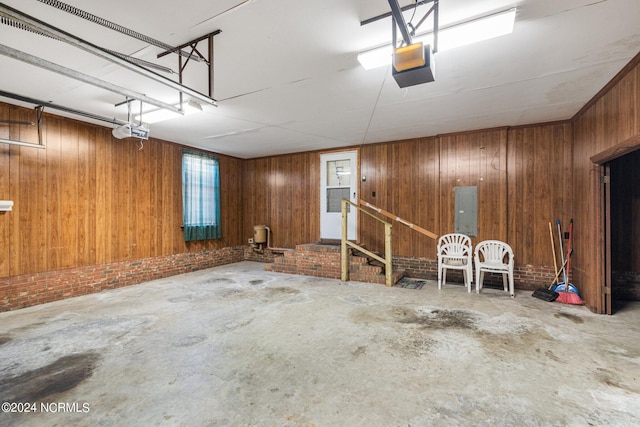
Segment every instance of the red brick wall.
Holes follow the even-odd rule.
[[[632,271],[612,271],[612,295],[615,300],[623,300],[640,301],[640,273]]]
[[[340,247],[312,245],[298,245],[295,251],[286,251],[284,258],[267,250],[259,254],[247,246],[232,247],[197,252],[147,258],[131,261],[123,261],[85,267],[73,268],[9,277],[0,277],[0,312],[21,308],[115,288],[133,285],[152,280],[246,260],[266,263],[265,268],[271,271],[340,279]],[[554,273],[549,267],[516,266],[514,277],[517,289],[532,290],[551,283]],[[405,270],[406,276],[435,280],[437,276],[437,261],[424,258],[401,257],[394,257],[394,269]],[[353,257],[351,268],[351,280],[370,281],[364,279],[378,275],[385,279],[378,271],[368,272],[367,268],[380,269],[366,265],[366,260],[358,262],[359,257]],[[501,285],[501,277],[487,274],[484,283]],[[452,271],[447,274],[447,281],[462,281],[461,272]],[[278,262],[272,263],[277,258]]]
[[[534,290],[542,286],[549,286],[555,277],[555,271],[551,268],[541,266],[523,265],[516,265],[514,268],[514,281],[516,289],[527,290]],[[406,257],[396,257],[393,257],[394,268],[405,270],[407,277],[437,280],[437,260],[433,259]],[[502,275],[487,273],[484,279],[485,284],[502,286]],[[462,271],[452,270],[447,270],[447,281],[459,282],[463,283],[463,276]]]
[[[252,261],[266,263],[270,263],[274,262],[275,257],[282,254],[279,252],[272,252],[270,249],[266,248],[262,250],[255,250],[250,246],[246,246],[244,250],[244,261]]]
[[[240,246],[148,258],[131,261],[123,261],[91,266],[65,269],[31,274],[0,278],[0,312],[17,309],[109,289],[133,285],[146,281],[237,262],[243,261],[245,248]]]
[[[288,251],[284,252],[284,256],[276,258],[275,262],[265,266],[267,270],[277,272],[297,274],[320,277],[339,279],[341,275],[340,246],[309,244],[296,245],[296,250]]]
[[[284,257],[280,257],[272,264],[267,264],[266,269],[270,271],[340,279],[340,250],[339,246],[307,244],[297,246],[295,251],[285,252]],[[534,290],[542,286],[548,286],[553,280],[555,273],[552,268],[527,265],[521,266],[516,265],[514,269],[514,276],[515,288],[523,290]],[[437,280],[437,260],[400,256],[393,256],[393,270],[405,270],[406,277]],[[365,258],[351,257],[350,271],[352,280],[380,283],[378,279],[384,279],[379,267],[367,266]],[[502,286],[502,275],[486,273],[484,279],[484,284]],[[447,281],[463,282],[462,271],[450,270],[447,274]],[[373,271],[367,271],[369,267]]]

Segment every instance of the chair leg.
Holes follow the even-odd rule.
[[[507,273],[503,273],[502,275],[503,281],[503,287],[504,291],[508,291],[508,282],[507,278],[508,274]]]
[[[513,299],[515,297],[514,284],[514,279],[513,274],[509,274],[509,284],[510,294]]]
[[[482,287],[483,273],[480,271],[476,271],[476,293],[480,294],[480,290]]]
[[[438,289],[440,290],[442,286],[442,266],[439,262],[438,267]]]

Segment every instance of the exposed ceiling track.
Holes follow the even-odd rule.
[[[175,106],[134,91],[91,76],[60,65],[29,54],[0,44],[0,54],[38,67],[89,84],[126,97],[135,99],[154,106],[178,113],[182,112],[179,108]]]
[[[73,15],[131,37],[160,48],[179,54],[179,55],[193,60],[198,62],[202,59],[180,49],[182,48],[175,48],[163,42],[150,37],[112,22],[57,0],[36,0],[38,1]]]
[[[128,124],[128,122],[114,118],[110,118],[78,110],[63,106],[50,102],[43,101],[28,97],[0,90],[0,97],[8,98],[25,103],[58,110],[82,117],[88,118],[93,120],[100,121],[120,126]]]
[[[170,67],[166,67],[137,58],[122,54],[111,50],[106,50],[111,54],[127,60],[141,66],[156,69],[170,74],[174,74],[174,72]],[[60,41],[62,41],[54,38],[48,34],[36,30],[30,27],[12,19],[4,16],[0,16],[0,23],[12,27]]]
[[[173,89],[181,93],[188,95],[194,99],[210,105],[216,105],[216,100],[204,94],[165,77],[125,59],[112,54],[107,50],[55,27],[23,13],[0,2],[0,15],[10,18],[22,24],[30,27],[73,46],[84,50],[109,61]]]

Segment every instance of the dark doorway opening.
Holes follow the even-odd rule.
[[[630,301],[640,301],[640,149],[610,161],[608,167],[610,175],[609,186],[610,254],[611,294],[612,314],[623,310],[628,306]]]

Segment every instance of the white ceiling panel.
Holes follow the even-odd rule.
[[[366,71],[357,62],[357,52],[391,41],[391,24],[389,18],[361,27],[360,21],[391,11],[388,0],[329,0],[317,2],[294,0],[185,0],[181,2],[166,0],[68,0],[64,3],[174,47],[218,30],[223,31],[214,37],[214,95],[219,107],[204,106],[204,112],[151,124],[152,137],[245,158],[340,147],[499,126],[510,126],[569,119],[640,51],[640,0],[440,0],[440,25],[444,27],[514,7],[518,9],[513,34],[435,54],[436,82],[400,89],[387,67]],[[0,54],[0,90],[106,117],[127,120],[125,97]],[[0,44],[169,104],[179,103],[180,92],[76,47],[0,23]],[[170,68],[173,73],[154,70],[161,80],[177,82],[179,62],[177,54],[156,58],[164,49],[75,16],[37,0],[6,0],[3,4],[94,45]],[[188,61],[183,71],[183,84],[200,93],[208,94],[208,66],[203,62]],[[431,8],[429,3],[415,9],[414,24]],[[197,49],[206,57],[207,42],[199,42]],[[432,24],[428,18],[419,33]],[[412,0],[403,0],[401,6],[412,5]],[[410,21],[413,11],[407,11],[404,17]],[[144,104],[144,112],[157,108]],[[21,104],[10,98],[0,98],[7,102]],[[137,115],[138,102],[131,103]]]

